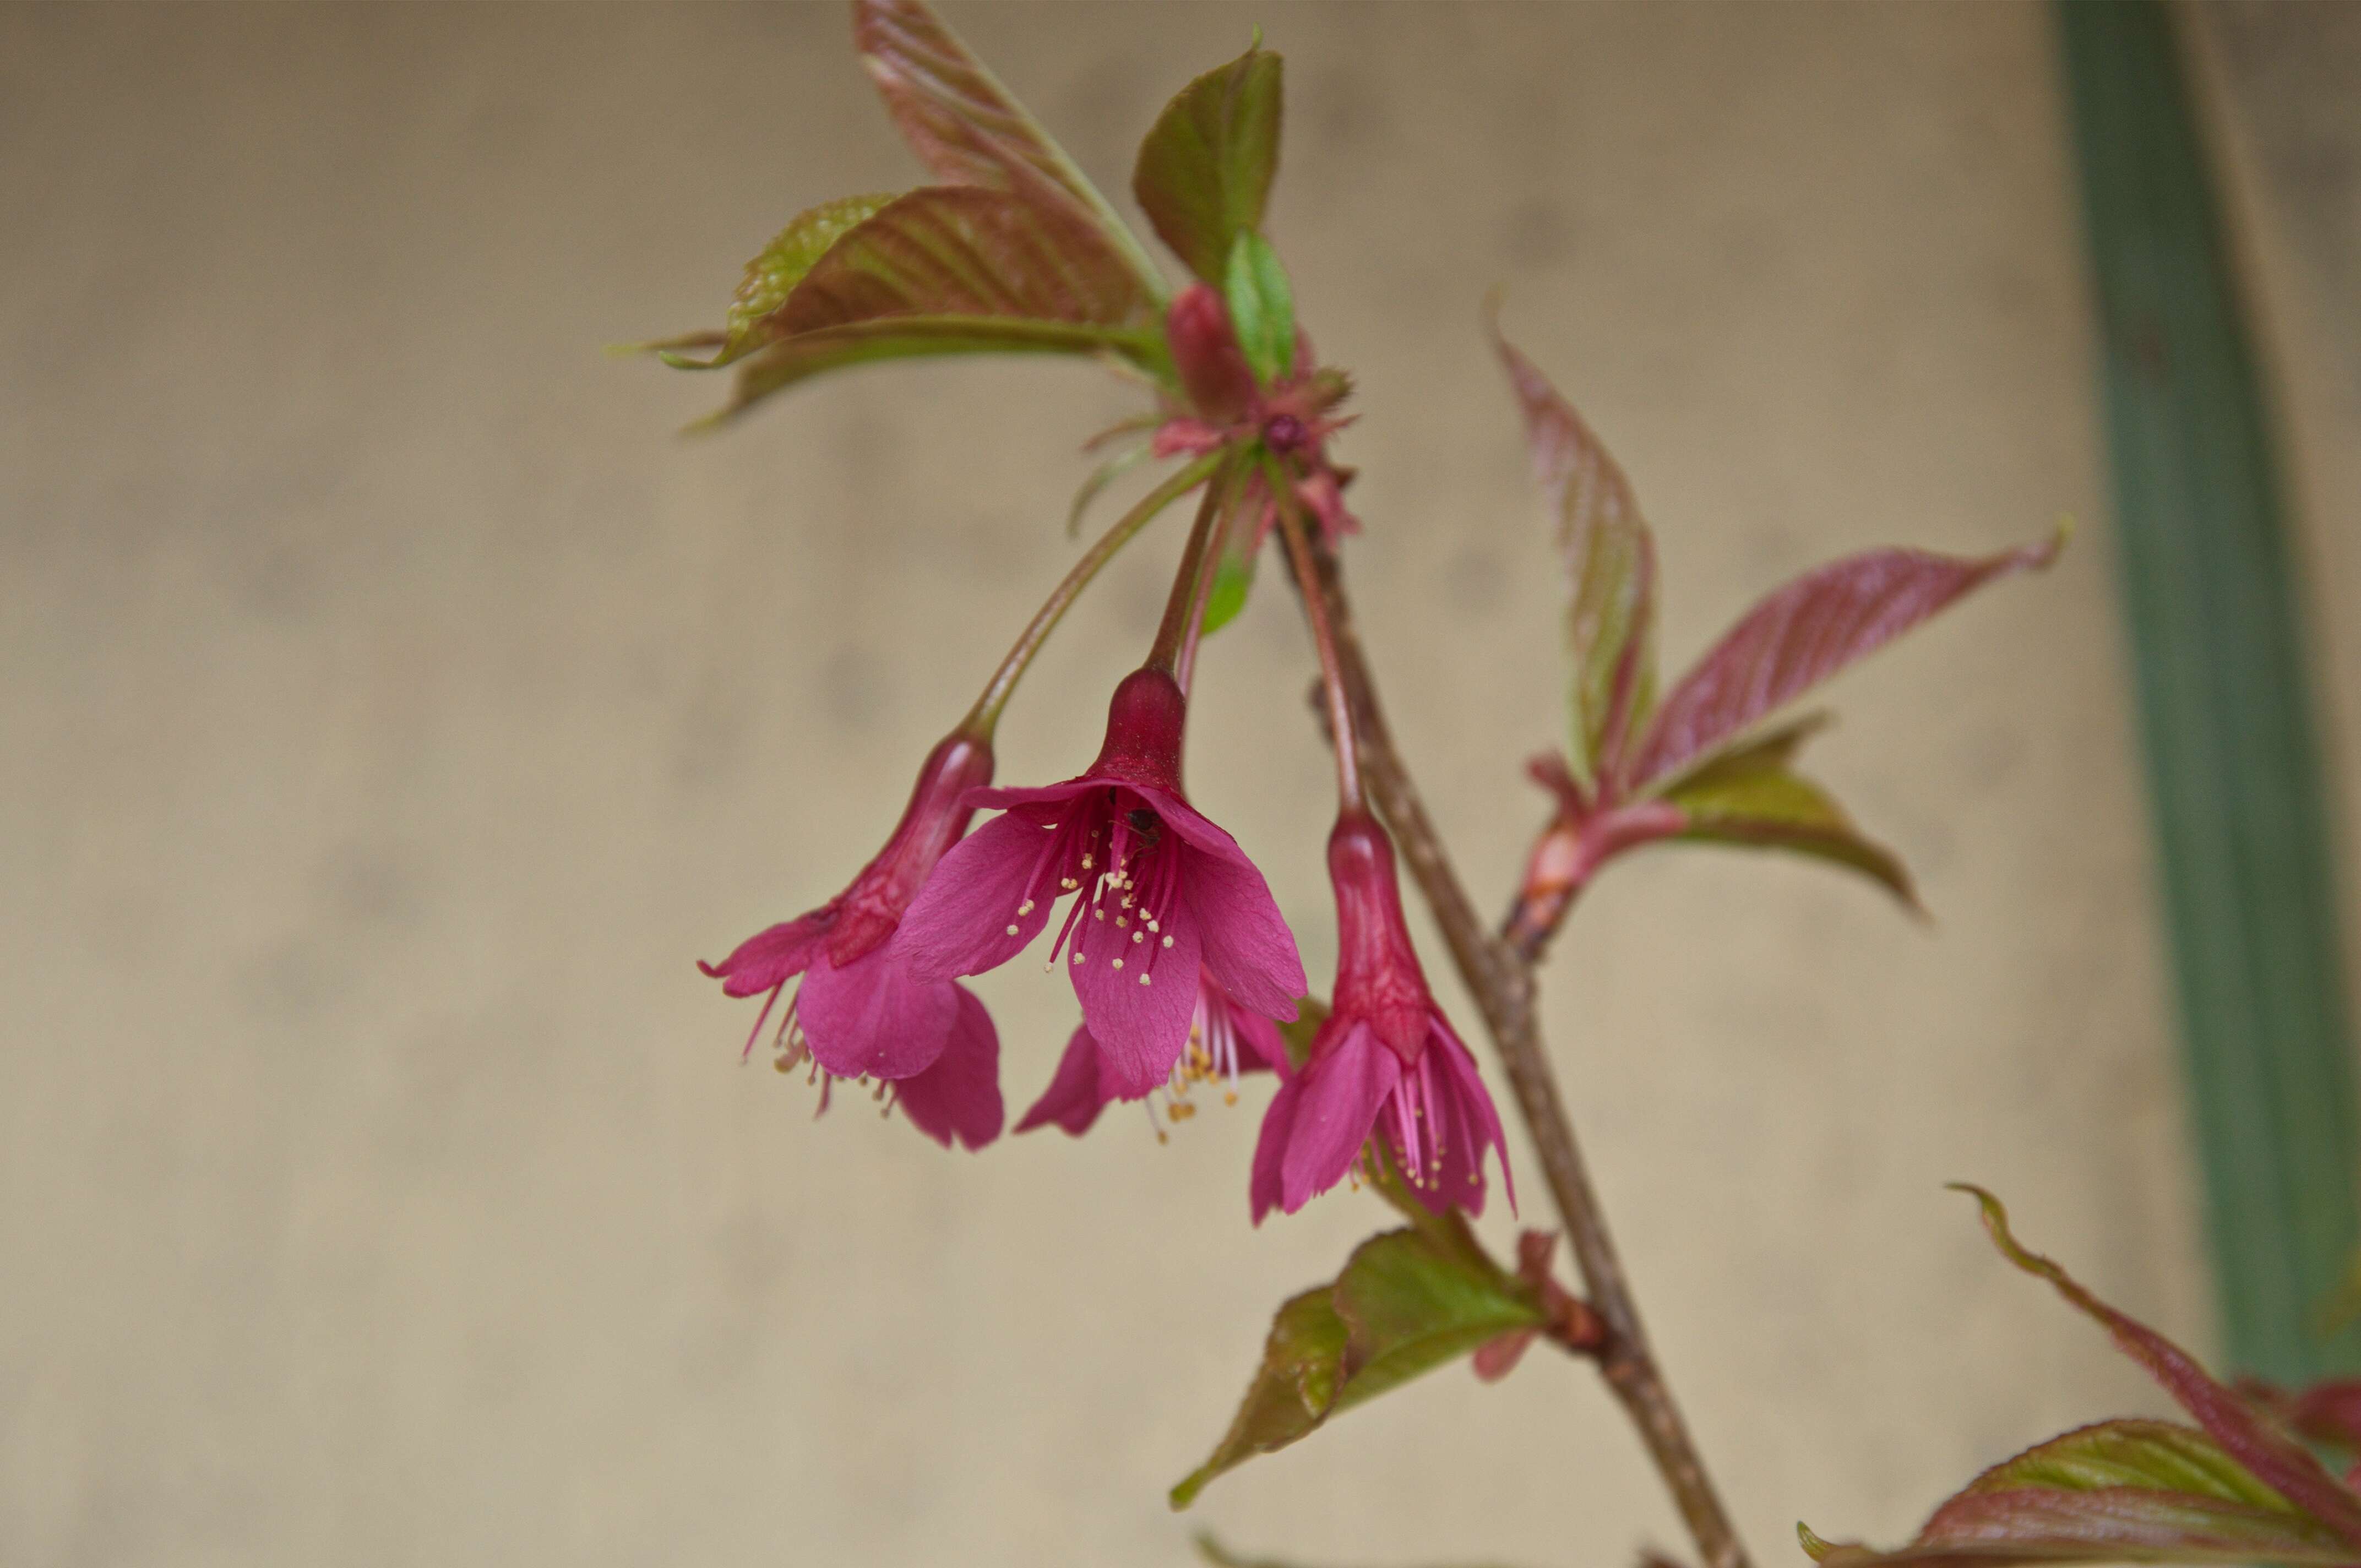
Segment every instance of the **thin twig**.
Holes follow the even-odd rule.
[[[1492,934],[1458,880],[1423,803],[1397,751],[1378,702],[1332,552],[1318,550],[1320,586],[1353,711],[1365,778],[1445,938],[1455,963],[1484,1016],[1565,1224],[1588,1300],[1607,1325],[1608,1342],[1598,1358],[1605,1379],[1637,1427],[1708,1568],[1749,1568],[1746,1552],[1721,1503],[1650,1347],[1598,1199],[1590,1184],[1539,1032],[1532,970],[1512,947]]]

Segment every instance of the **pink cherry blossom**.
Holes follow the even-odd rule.
[[[975,808],[965,796],[990,779],[994,758],[987,743],[957,733],[937,745],[925,762],[900,822],[880,851],[844,891],[818,908],[749,938],[719,964],[699,964],[733,998],[768,993],[745,1047],[750,1054],[787,984],[801,975],[797,993],[781,1015],[776,1036],[784,1069],[808,1058],[828,1079],[877,1079],[899,1085],[886,1094],[928,1135],[978,1148],[998,1135],[1004,1113],[997,1085],[997,1039],[989,1014],[972,993],[947,980],[917,978],[889,941],[919,887],[963,831]]]
[[[1321,1025],[1303,1070],[1286,1080],[1266,1114],[1250,1179],[1250,1201],[1256,1223],[1275,1208],[1291,1213],[1349,1173],[1373,1134],[1382,1134],[1400,1171],[1429,1207],[1481,1213],[1485,1197],[1483,1161],[1487,1147],[1498,1153],[1504,1180],[1510,1178],[1500,1123],[1471,1056],[1433,1000],[1404,923],[1390,842],[1366,812],[1347,810],[1332,833],[1328,854],[1338,908],[1340,955],[1332,1014]]]
[[[1111,1097],[1137,1098],[1169,1079],[1187,1046],[1202,970],[1240,1007],[1269,1020],[1291,1020],[1304,979],[1295,943],[1259,872],[1230,836],[1190,806],[1180,792],[1178,758],[1186,703],[1170,674],[1149,667],[1126,677],[1115,693],[1102,754],[1084,775],[1044,788],[973,790],[967,800],[1003,810],[947,854],[905,916],[891,951],[922,981],[981,973],[1014,958],[1047,927],[1058,901],[1072,894],[1048,960],[1067,970],[1099,1052],[1100,1078]]]

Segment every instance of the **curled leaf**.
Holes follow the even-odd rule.
[[[2339,1483],[2315,1458],[2234,1391],[2217,1381],[2191,1355],[2159,1333],[2103,1302],[2050,1259],[2023,1247],[2010,1233],[2005,1209],[1995,1196],[1980,1188],[1961,1183],[1958,1189],[1978,1199],[1986,1228],[2004,1255],[2023,1270],[2045,1278],[2070,1303],[2107,1329],[2120,1350],[2139,1363],[2220,1446],[2266,1486],[2336,1532],[2361,1560],[2361,1498]]]
[[[1566,644],[1572,668],[1570,766],[1578,784],[1592,786],[1618,773],[1626,739],[1645,721],[1653,696],[1654,545],[1627,478],[1595,434],[1533,363],[1504,338],[1495,317],[1490,324],[1494,340],[1523,413],[1533,471],[1552,516],[1567,587]]]
[[[1826,1568],[1895,1568],[1915,1563],[1982,1564],[2076,1561],[2337,1563],[2353,1561],[2353,1545],[2262,1483],[2203,1432],[2172,1423],[2128,1419],[2079,1429],[2036,1446],[1987,1471],[1937,1510],[1909,1545],[1889,1552],[1828,1542],[1798,1526],[1806,1550]]]
[[[1631,773],[1635,787],[1670,776],[1724,744],[1777,708],[1991,580],[2050,565],[2063,543],[2064,532],[2048,541],[1971,560],[1898,548],[1864,553],[1824,565],[1775,591],[1752,609],[1687,673],[1666,696],[1641,744]]]
[[[1283,97],[1282,58],[1256,47],[1238,59],[1197,78],[1172,99],[1141,144],[1134,175],[1134,192],[1159,235],[1199,278],[1220,289],[1237,235],[1260,229],[1278,160]]]
[[[1977,1199],[1994,1245],[2019,1268],[2048,1280],[2068,1301],[2106,1328],[2119,1348],[2140,1364],[2204,1430],[2143,1419],[2108,1421],[2066,1432],[1989,1469],[1937,1509],[1909,1545],[1889,1552],[1826,1541],[1800,1524],[1797,1531],[1806,1552],[1826,1568],[1898,1568],[1916,1564],[1983,1565],[2082,1561],[2348,1564],[2361,1560],[2361,1501],[2261,1411],[2212,1377],[2192,1357],[2155,1331],[2103,1303],[2055,1263],[2015,1241],[2000,1201],[1980,1188],[1960,1186]]]

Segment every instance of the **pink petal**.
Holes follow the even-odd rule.
[[[1014,1129],[1020,1134],[1054,1124],[1072,1136],[1080,1136],[1091,1127],[1113,1096],[1101,1091],[1100,1048],[1086,1025],[1073,1031],[1049,1086]]]
[[[1439,1016],[1422,1062],[1432,1062],[1439,1099],[1447,1105],[1447,1139],[1444,1153],[1446,1196],[1471,1214],[1481,1215],[1485,1198],[1482,1163],[1486,1147],[1495,1150],[1512,1214],[1516,1212],[1516,1200],[1502,1128],[1496,1109],[1470,1052]]]
[[[970,1150],[979,1150],[998,1137],[1004,1120],[1003,1102],[997,1080],[998,1044],[995,1028],[983,1003],[963,986],[946,985],[956,995],[956,1014],[946,1045],[931,1068],[897,1084],[895,1102],[917,1128],[948,1148],[955,1139]]]
[[[1307,991],[1307,981],[1295,942],[1259,871],[1240,854],[1235,861],[1192,848],[1186,850],[1180,883],[1194,916],[1204,962],[1226,992],[1247,1011],[1287,1022],[1296,1017],[1295,1001]]]
[[[825,1070],[839,1078],[908,1079],[928,1069],[943,1052],[958,1014],[957,987],[948,981],[921,981],[913,977],[891,944],[839,970],[823,955],[813,963],[798,993],[797,1018],[815,1058]]]
[[[1104,787],[1104,781],[1085,776],[1043,786],[1016,786],[979,787],[968,791],[961,797],[962,804],[972,808],[1011,810],[1030,806],[1056,806],[1096,788]]]
[[[1132,939],[1144,929],[1137,923],[1119,927],[1115,908],[1104,905],[1077,921],[1071,951],[1063,959],[1082,1008],[1085,1025],[1101,1047],[1101,1084],[1111,1096],[1137,1099],[1166,1080],[1183,1052],[1196,1006],[1200,963],[1199,942],[1193,921],[1179,907],[1167,912],[1159,933]],[[1142,975],[1150,976],[1154,983],[1141,984]]]
[[[1017,915],[1049,834],[1028,816],[1012,811],[978,828],[941,859],[907,910],[887,950],[899,952],[914,976],[929,981],[983,972],[1007,960],[1036,938],[1049,917],[1051,898],[1037,898],[1030,913]]]
[[[1315,1057],[1297,1081],[1302,1086],[1281,1168],[1285,1212],[1291,1213],[1343,1179],[1352,1167],[1368,1135],[1378,1110],[1400,1080],[1400,1058],[1364,1026],[1356,1025],[1334,1048]]]
[[[1126,782],[1121,786],[1159,816],[1165,826],[1176,833],[1185,844],[1243,864],[1252,864],[1235,840],[1172,790]]]
[[[833,905],[808,913],[795,920],[774,925],[741,943],[719,966],[698,961],[698,968],[708,977],[722,979],[725,995],[741,998],[770,991],[807,968],[825,939],[836,912]]]
[[[1250,1206],[1253,1223],[1258,1226],[1269,1212],[1282,1206],[1282,1169],[1304,1080],[1300,1076],[1287,1079],[1265,1113],[1250,1173]]]

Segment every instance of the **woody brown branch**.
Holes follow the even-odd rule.
[[[1538,1030],[1533,974],[1525,956],[1488,929],[1461,884],[1414,784],[1396,751],[1378,700],[1333,552],[1314,546],[1316,573],[1358,740],[1359,761],[1370,796],[1390,828],[1492,1037],[1564,1223],[1589,1303],[1599,1318],[1605,1338],[1597,1354],[1603,1376],[1637,1427],[1708,1568],[1749,1568],[1746,1552],[1721,1502],[1654,1357],[1579,1149]]]

